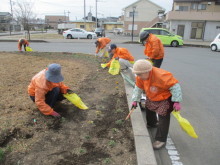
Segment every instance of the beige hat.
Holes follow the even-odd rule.
[[[138,60],[134,63],[132,71],[134,74],[139,74],[146,73],[152,70],[152,64],[147,60],[143,60],[145,59],[141,60]]]

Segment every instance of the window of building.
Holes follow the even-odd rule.
[[[196,3],[192,3],[191,6],[192,11],[193,10],[197,10],[197,8],[198,4]]]
[[[129,17],[133,17],[133,12],[129,12]],[[134,12],[134,17],[138,16],[138,12]]]
[[[203,38],[203,34],[204,24],[203,22],[192,22],[191,27],[191,39],[202,39]]]
[[[85,25],[80,25],[80,28],[85,28]]]
[[[188,11],[188,6],[179,6],[179,11]]]
[[[138,29],[138,25],[134,24],[133,30],[137,30]],[[129,24],[128,26],[128,30],[132,30],[132,24]]]
[[[199,4],[198,6],[198,10],[206,10],[206,6],[208,5],[205,4]]]

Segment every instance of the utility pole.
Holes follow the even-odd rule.
[[[86,31],[86,0],[84,0],[84,28]]]
[[[69,18],[69,14],[72,13],[68,11],[67,13],[68,15],[68,19],[67,17],[68,21],[68,23],[70,19]]]
[[[136,7],[134,5],[133,7],[133,12],[131,13],[133,13],[132,17],[133,15],[132,26],[132,41],[133,43],[133,38],[134,26],[134,16]]]
[[[96,1],[96,29],[98,27],[97,14],[97,0]]]
[[[66,13],[64,9],[64,18],[66,22]]]
[[[13,20],[13,14],[12,1],[10,0],[10,4],[11,12],[11,16],[9,26],[10,35],[11,35],[11,31],[12,31],[11,27],[11,23]]]

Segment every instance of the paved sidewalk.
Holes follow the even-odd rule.
[[[205,41],[184,41],[184,46],[189,46],[202,47],[211,47],[209,46],[211,42]]]

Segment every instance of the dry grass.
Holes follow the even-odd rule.
[[[62,39],[64,38],[63,35],[54,33],[40,33],[36,34],[31,34],[31,40],[44,39]],[[25,38],[25,36],[23,35],[13,35],[11,36],[4,36],[4,38],[11,39]]]

